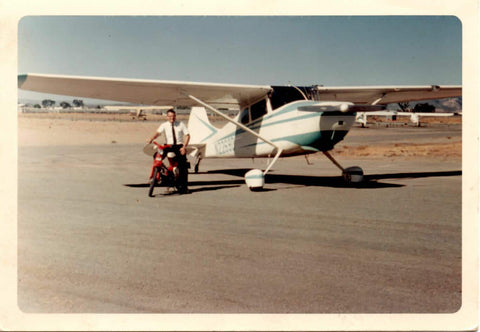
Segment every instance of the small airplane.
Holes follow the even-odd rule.
[[[251,158],[262,157],[273,158],[264,171],[257,169],[250,170],[245,175],[246,184],[251,191],[264,189],[265,176],[280,156],[304,155],[321,152],[339,168],[345,181],[355,183],[363,181],[363,170],[358,166],[343,168],[329,153],[338,142],[342,141],[356,120],[357,113],[385,111],[387,104],[400,102],[436,99],[461,96],[462,86],[386,86],[326,87],[318,85],[304,86],[241,85],[170,81],[144,80],[92,77],[64,76],[40,74],[18,75],[18,88],[26,90],[88,98],[112,100],[144,105],[166,105],[192,107],[188,124],[191,135],[188,153],[197,173],[202,158],[219,157]],[[207,115],[207,109],[229,121],[222,129],[215,128],[210,122]],[[240,110],[236,118],[230,118],[219,110],[221,108],[235,108]]]

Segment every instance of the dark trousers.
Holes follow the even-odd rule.
[[[187,159],[186,155],[182,155],[180,152],[180,148],[183,147],[183,143],[179,145],[173,145],[169,148],[164,149],[164,155],[165,157],[169,151],[170,153],[170,151],[175,153],[175,159],[178,163],[179,173],[179,189],[182,190],[187,190],[188,188],[188,170]]]

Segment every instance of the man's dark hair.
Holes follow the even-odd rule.
[[[176,114],[176,113],[173,109],[169,109],[167,112],[168,115],[168,113],[172,113]]]

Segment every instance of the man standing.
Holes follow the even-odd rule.
[[[151,143],[162,134],[164,134],[166,139],[166,144],[172,145],[171,151],[175,152],[179,165],[180,174],[179,177],[179,192],[182,194],[188,193],[188,174],[186,154],[186,148],[190,139],[190,134],[185,124],[180,121],[176,121],[176,112],[172,109],[167,112],[167,122],[160,125],[156,133],[146,142]],[[165,151],[166,154],[169,151]]]

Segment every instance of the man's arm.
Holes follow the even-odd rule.
[[[186,148],[189,142],[190,138],[190,134],[186,134],[184,137],[184,142],[183,146],[180,150],[180,153],[183,155],[187,154],[186,153]]]
[[[161,135],[161,133],[157,131],[151,138],[146,140],[149,144],[153,142],[155,139]]]

